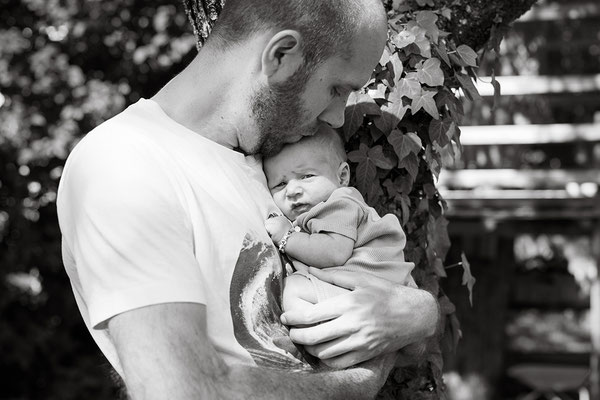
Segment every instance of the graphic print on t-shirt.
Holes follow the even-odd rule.
[[[280,322],[281,308],[280,303],[283,278],[280,258],[278,252],[272,244],[267,244],[247,234],[244,239],[242,247],[233,274],[230,289],[230,302],[235,336],[237,341],[249,352],[257,365],[288,370],[312,370],[311,366],[289,339],[289,332],[287,327]]]

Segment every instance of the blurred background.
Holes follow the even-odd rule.
[[[600,149],[600,5],[597,0],[548,0],[540,2],[513,25],[502,43],[499,57],[484,56],[478,87],[485,100],[474,104],[465,100],[466,114],[462,129],[463,157],[442,172],[439,184],[448,203],[452,246],[446,264],[456,263],[465,252],[477,281],[470,306],[467,290],[462,285],[460,268],[450,269],[442,286],[456,305],[463,336],[456,351],[445,355],[445,378],[451,400],[518,399],[537,390],[584,399],[590,379],[591,333],[600,323],[600,305],[589,301],[600,297],[598,289]],[[102,0],[0,0],[0,382],[0,399],[112,399],[120,396],[105,359],[100,355],[81,320],[60,257],[60,239],[55,210],[56,191],[65,158],[82,135],[142,97],[150,97],[196,54],[194,37],[180,1]],[[501,84],[502,96],[494,99],[491,81],[492,72]]]

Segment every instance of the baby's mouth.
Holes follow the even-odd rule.
[[[307,211],[311,208],[309,204],[305,203],[297,203],[292,205],[292,211],[299,215]]]

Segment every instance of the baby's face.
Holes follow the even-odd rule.
[[[266,160],[263,165],[270,191],[276,204],[284,214],[293,221],[301,214],[309,210],[319,203],[327,200],[334,190],[342,186],[338,172],[338,167],[328,159],[326,152],[321,149],[316,149],[312,146],[305,145],[301,142],[296,144],[286,146],[279,154]]]

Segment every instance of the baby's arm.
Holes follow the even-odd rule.
[[[349,259],[352,253],[354,245],[354,240],[343,235],[334,233],[317,233],[311,234],[303,232],[293,232],[287,239],[284,249],[288,255],[304,263],[317,268],[322,268],[334,266],[341,266]],[[283,215],[267,219],[265,226],[275,244],[279,246],[282,240],[286,234],[292,227],[291,223]]]

